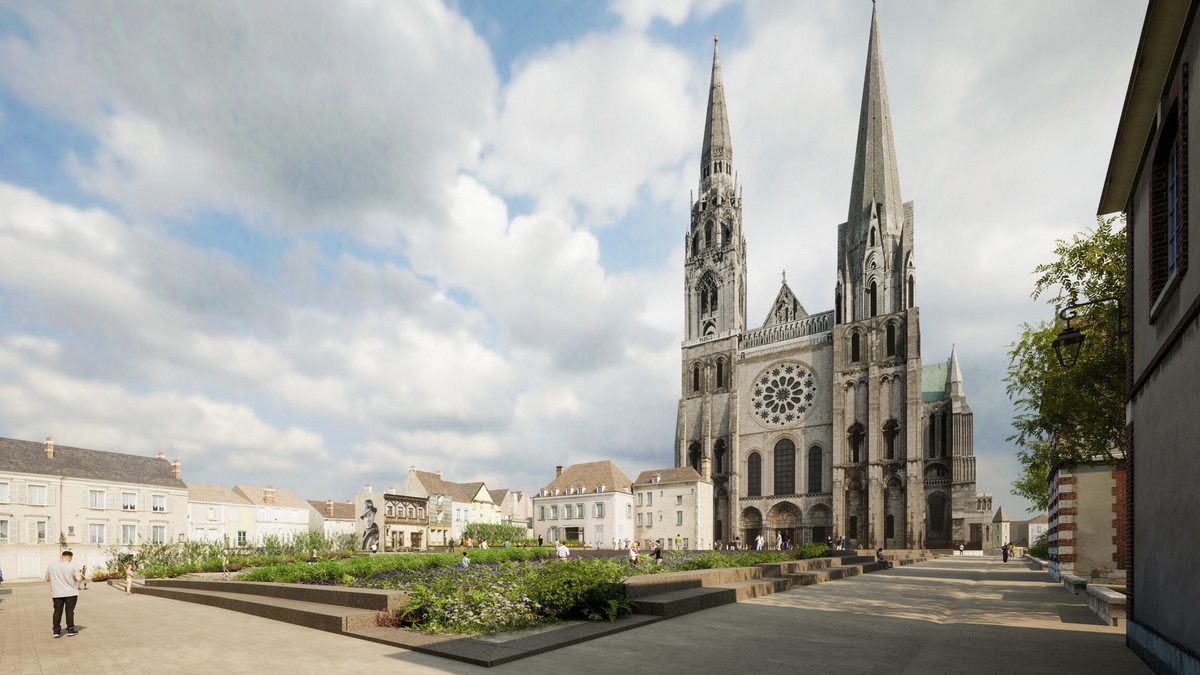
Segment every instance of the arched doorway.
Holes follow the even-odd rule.
[[[823,504],[819,504],[812,507],[808,512],[806,521],[808,526],[807,530],[809,534],[808,541],[816,543],[825,543],[827,537],[832,537],[831,527],[832,521],[832,515],[829,507]]]
[[[757,509],[753,507],[748,507],[742,511],[740,522],[741,538],[744,547],[753,548],[755,539],[762,531],[763,518],[761,512]]]
[[[940,548],[949,547],[950,534],[949,501],[944,493],[936,492],[928,496],[927,502],[926,523],[926,546],[932,548]]]
[[[790,502],[782,502],[771,508],[767,515],[768,544],[774,547],[778,538],[793,545],[797,543],[797,535],[802,522],[802,514],[799,508]]]

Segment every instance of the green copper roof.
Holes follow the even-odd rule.
[[[924,366],[922,370],[922,401],[927,402],[941,400],[945,398],[945,393],[947,373],[947,363],[943,362],[938,364]]]

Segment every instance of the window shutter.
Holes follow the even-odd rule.
[[[27,540],[25,543],[33,544],[37,542],[37,525],[36,521],[30,520],[27,523]]]
[[[172,496],[168,494],[169,495],[164,495],[165,509],[165,513],[172,513],[173,511]]]
[[[139,525],[137,529],[138,535],[138,543],[147,543],[150,539],[150,531],[148,526],[144,525]]]
[[[117,493],[111,490],[107,491],[107,508],[110,510],[114,510],[119,508],[117,501]]]
[[[90,508],[90,493],[89,488],[85,487],[81,489],[81,508]]]
[[[145,500],[146,502],[146,496],[143,492],[138,492],[136,498],[137,511],[145,511],[146,509]]]
[[[27,504],[27,484],[23,481],[15,483],[16,487],[15,503],[20,504]]]
[[[47,506],[56,506],[56,486],[51,485],[47,487]]]

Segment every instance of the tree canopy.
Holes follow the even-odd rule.
[[[1123,306],[1113,301],[1080,308],[1071,325],[1087,335],[1076,364],[1070,370],[1059,364],[1052,344],[1064,325],[1057,317],[1058,308],[1107,297],[1125,298],[1125,217],[1098,218],[1096,229],[1056,242],[1055,261],[1037,267],[1032,299],[1046,298],[1055,309],[1054,319],[1022,326],[1022,337],[1010,346],[1006,392],[1017,410],[1012,423],[1016,432],[1008,440],[1014,442],[1025,472],[1013,485],[1014,492],[1030,500],[1039,511],[1048,508],[1047,476],[1051,468],[1058,465],[1102,461],[1115,465],[1123,455],[1125,422],[1125,343],[1122,320]]]

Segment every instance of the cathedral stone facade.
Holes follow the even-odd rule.
[[[845,535],[850,545],[896,548],[936,548],[983,545],[983,525],[990,520],[991,498],[976,494],[971,412],[965,397],[956,354],[933,366],[922,366],[916,287],[913,205],[901,197],[877,22],[873,13],[848,217],[838,228],[838,259],[833,310],[810,314],[784,279],[761,327],[748,328],[746,318],[746,241],[718,52],[715,48],[700,168],[700,184],[685,241],[685,318],[675,464],[694,468],[714,483],[713,540],[750,542],[762,533],[772,544],[778,535],[797,544]]]

